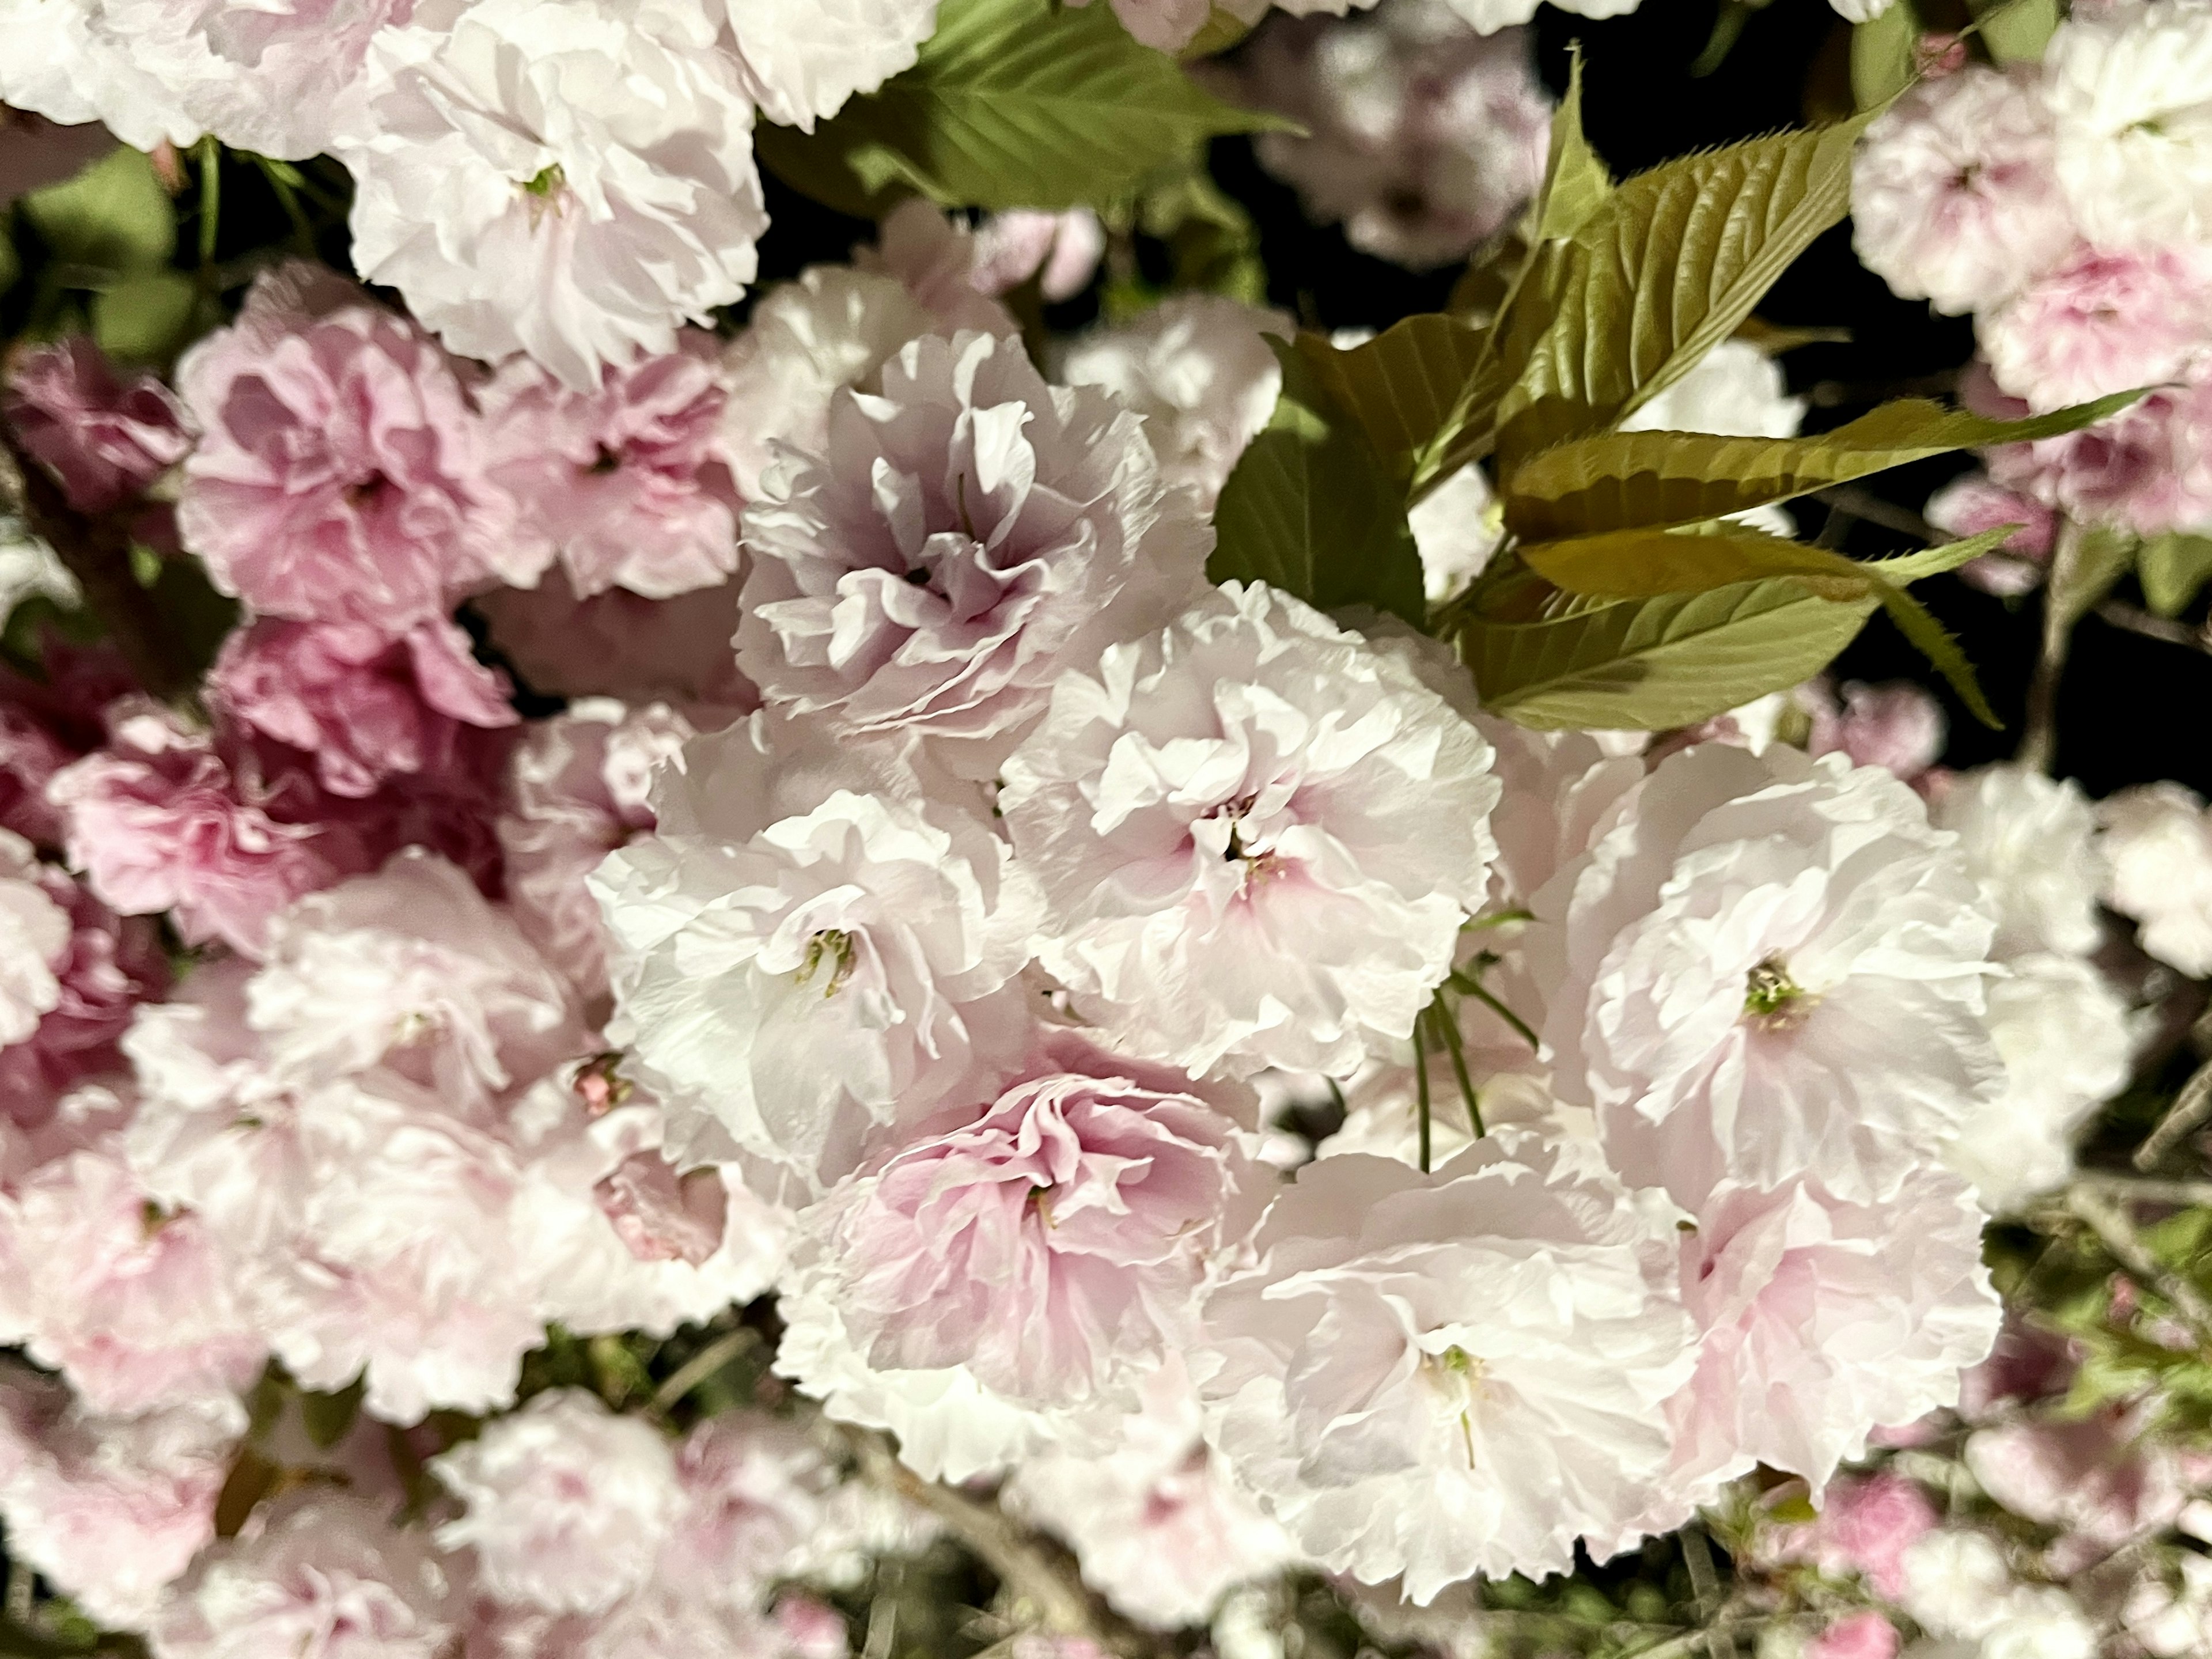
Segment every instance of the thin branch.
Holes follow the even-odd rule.
[[[2146,1179],[2091,1172],[2077,1176],[2075,1181],[2120,1203],[2163,1205],[2187,1206],[2212,1206],[2212,1181],[2173,1181]]]
[[[2172,1105],[2134,1154],[2132,1160],[2138,1170],[2147,1171],[2156,1166],[2168,1152],[2212,1116],[2212,1061],[2208,1061],[2191,1074],[2177,1095]]]
[[[1082,1583],[1073,1559],[1048,1547],[992,1505],[917,1475],[899,1462],[884,1435],[844,1424],[838,1426],[865,1479],[880,1489],[892,1492],[935,1517],[999,1579],[1018,1625],[1060,1634],[1084,1637],[1129,1659],[1170,1659],[1171,1650],[1161,1641],[1116,1616]]]
[[[2212,653],[2212,641],[2203,629],[2157,616],[2139,607],[2110,599],[2095,607],[2094,614],[2108,625],[2163,642]]]
[[[2025,732],[2016,759],[2020,765],[2032,770],[2050,773],[2056,759],[2057,690],[2064,667],[2075,617],[2066,599],[2078,578],[2081,556],[2080,532],[2069,525],[2059,535],[2045,586],[2041,645],[2027,694]]]
[[[1887,528],[1931,545],[1948,539],[1942,532],[1920,515],[1889,501],[1861,486],[1844,484],[1814,492],[1814,497],[1831,507],[1833,511]]]
[[[2212,1346],[2212,1310],[2197,1289],[2157,1261],[2144,1244],[2126,1214],[2087,1186],[2077,1185],[2068,1191],[2065,1207],[2095,1233],[2109,1254],[2134,1278],[2154,1291],[2172,1306],[2200,1346]]]
[[[758,1332],[743,1325],[710,1344],[667,1377],[655,1392],[650,1408],[656,1413],[665,1413],[692,1391],[735,1358],[763,1340]]]

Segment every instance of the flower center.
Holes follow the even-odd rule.
[[[542,199],[549,200],[565,187],[565,173],[561,165],[557,163],[546,167],[531,179],[522,183],[520,188],[524,193]]]
[[[854,970],[856,953],[852,935],[843,929],[821,929],[810,936],[805,959],[794,975],[795,983],[805,985],[811,981],[826,960],[832,965],[823,993],[825,998],[833,996],[847,983]]]
[[[1747,975],[1744,1013],[1754,1022],[1769,1029],[1787,1029],[1800,1022],[1816,1000],[1790,978],[1785,963],[1778,955],[1771,955],[1750,969]]]
[[[1468,1468],[1473,1471],[1477,1463],[1472,1423],[1474,1409],[1483,1395],[1486,1367],[1482,1360],[1455,1344],[1436,1353],[1423,1355],[1422,1370],[1430,1381],[1444,1396],[1449,1405],[1457,1407],[1455,1413]]]

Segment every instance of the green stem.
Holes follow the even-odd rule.
[[[1414,1059],[1418,1111],[1419,1166],[1424,1174],[1430,1172],[1431,1165],[1431,1103],[1427,1067],[1425,1034],[1428,1010],[1425,1008],[1417,1015],[1413,1029]]]
[[[219,230],[221,206],[221,149],[212,135],[203,138],[198,147],[200,178],[198,239],[199,263],[204,266],[213,264]]]
[[[1431,1007],[1431,1017],[1440,1030],[1468,1110],[1474,1134],[1478,1139],[1486,1136],[1486,1130],[1480,1109],[1479,1094],[1472,1084],[1464,1058],[1462,1040],[1452,1012],[1443,1006],[1441,991]]]

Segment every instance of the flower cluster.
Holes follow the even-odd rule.
[[[2212,160],[2189,114],[2212,93],[2212,12],[2198,5],[2122,3],[2077,9],[2054,33],[2040,61],[2003,67],[1970,64],[1919,82],[1870,126],[1853,172],[1855,244],[1863,259],[1902,297],[1926,299],[1941,312],[1972,316],[1981,356],[1966,390],[1974,405],[1999,416],[2046,411],[2114,393],[2149,389],[2126,410],[2081,432],[1990,450],[1987,473],[1955,483],[1929,505],[1929,518],[1957,534],[2014,524],[2003,558],[1982,567],[1984,582],[2000,592],[2033,586],[2049,561],[2060,520],[2155,537],[2212,526],[2212,477],[2204,463],[2212,439]]]
[[[1606,283],[1702,294],[1703,269],[1816,216],[1743,212],[1731,161],[1614,184],[1539,80],[1522,0],[0,0],[0,98],[147,146],[149,185],[201,216],[154,276],[56,256],[4,298],[0,477],[32,573],[0,599],[0,1518],[12,1583],[0,1648],[127,1643],[160,1659],[1284,1659],[1314,1608],[1395,1653],[1563,1652],[1674,1616],[1771,1626],[1773,1659],[2179,1659],[2211,1624],[2212,1465],[2203,1126],[2212,1094],[2212,807],[2174,779],[2093,793],[2042,764],[2069,617],[2053,608],[2021,756],[1971,766],[1929,690],[1814,674],[1880,602],[1921,642],[1942,634],[1901,586],[1972,549],[1855,570],[1853,483],[1814,545],[1783,502],[1856,471],[1780,364],[1790,331],[1641,307],[1615,354]],[[2089,528],[2212,529],[2193,410],[2212,377],[2212,185],[2194,180],[2212,0],[2105,0],[2062,23],[2043,62],[1999,68],[1923,41],[1930,74],[1870,123],[1852,162],[1861,256],[1899,292],[1977,319],[1977,406],[2039,412],[2159,382],[2112,422],[1999,449],[1930,516],[2019,532],[1995,585]],[[1103,85],[1149,87],[1132,144],[1212,106],[1206,84],[1296,119],[1252,148],[1370,264],[1472,262],[1453,304],[1391,335],[1299,326],[1310,295],[1246,280],[1265,240],[1191,153],[1129,185],[1014,197],[965,173],[1011,61],[1056,166]],[[847,259],[763,264],[760,125],[780,185],[879,219]],[[219,210],[226,151],[300,222],[235,259]],[[173,349],[133,350],[116,322],[131,287],[189,289]],[[356,278],[319,264],[308,204],[343,163]],[[1103,61],[1045,64],[974,45],[1014,12]],[[1809,178],[1838,206],[1849,145],[1762,139]],[[58,249],[97,203],[40,194],[21,246]]]

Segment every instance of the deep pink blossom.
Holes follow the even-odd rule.
[[[48,793],[64,816],[67,855],[96,896],[119,913],[132,916],[167,911],[187,944],[218,939],[249,954],[256,950],[270,918],[299,896],[372,866],[358,831],[322,816],[325,800],[304,773],[266,769],[252,750],[185,726],[176,716],[147,701],[120,704],[108,746],[56,774]]]
[[[1936,493],[1926,504],[1923,515],[1937,528],[1962,540],[2007,525],[2018,526],[1992,553],[1981,556],[1960,568],[1961,580],[1999,597],[2027,592],[2039,586],[2052,556],[2057,529],[2057,514],[2042,502],[1994,483],[1986,474],[1976,472],[1962,477]]]
[[[1831,1573],[1857,1572],[1883,1598],[1894,1600],[1905,1591],[1904,1557],[1911,1545],[1938,1524],[1938,1511],[1924,1490],[1903,1476],[1883,1471],[1861,1478],[1840,1479],[1828,1487],[1818,1520],[1792,1536],[1793,1553]]]
[[[600,385],[590,392],[574,392],[536,362],[520,357],[504,368],[483,393],[495,477],[513,490],[521,507],[520,536],[538,562],[558,558],[574,592],[586,598],[617,586],[656,599],[720,584],[737,568],[738,486],[717,440],[728,394],[715,369],[720,346],[712,335],[694,329],[679,335],[676,351],[604,370]]]
[[[463,727],[500,728],[517,723],[505,677],[473,659],[466,635],[448,621],[425,620],[394,640],[365,623],[303,623],[268,618],[231,635],[209,677],[210,695],[227,713],[264,735],[313,755],[320,783],[336,795],[362,798],[394,775],[451,772]]]
[[[177,383],[203,438],[186,465],[179,521],[185,544],[205,561],[216,585],[262,612],[298,619],[369,623],[393,633],[446,611],[458,597],[503,580],[532,580],[543,563],[514,536],[515,503],[486,474],[478,420],[449,359],[413,325],[312,268],[290,266],[260,279],[237,323],[200,341],[179,363]]]
[[[85,1078],[121,1068],[118,1043],[139,1003],[159,998],[167,988],[171,974],[156,927],[149,918],[119,918],[64,872],[51,864],[40,866],[34,879],[69,921],[70,933],[62,950],[48,964],[58,987],[58,1000],[30,1037],[0,1051],[0,1115],[26,1127],[44,1121],[67,1089]]]
[[[77,337],[26,351],[15,362],[0,408],[23,448],[54,472],[73,508],[88,514],[105,514],[141,495],[157,477],[184,458],[191,447],[176,400],[155,377],[141,374],[125,382],[89,338]]]

